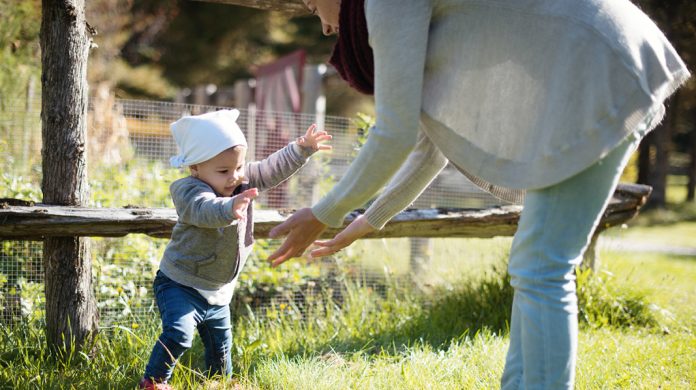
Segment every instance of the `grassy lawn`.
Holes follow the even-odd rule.
[[[241,315],[234,326],[235,342],[233,359],[238,382],[246,389],[489,389],[498,387],[508,341],[507,330],[510,290],[500,270],[510,244],[509,237],[490,240],[460,239],[434,240],[429,271],[420,276],[428,281],[417,286],[407,281],[408,240],[367,241],[352,249],[349,257],[360,259],[360,265],[348,260],[337,261],[343,271],[371,267],[385,274],[384,289],[347,281],[339,298],[329,292],[307,301],[305,306],[281,305],[259,317]],[[636,301],[642,309],[620,321],[581,322],[577,385],[579,389],[611,388],[680,389],[693,388],[696,376],[696,257],[603,251],[602,268],[596,275],[601,282],[591,284],[598,297],[610,298],[588,309],[600,314],[612,306]],[[149,320],[137,319],[131,326],[103,329],[95,341],[95,354],[74,353],[61,362],[45,351],[45,339],[39,324],[0,329],[0,388],[111,388],[115,389],[134,388],[160,329],[155,312]],[[203,374],[203,349],[197,338],[192,349],[182,358],[171,384],[180,389],[230,388],[230,383],[218,378],[207,379]],[[676,237],[693,231],[695,222],[639,228],[646,237]],[[649,325],[639,325],[640,316],[650,316]]]
[[[696,259],[676,256],[603,252],[604,267],[600,273],[615,289],[634,292],[643,297],[659,321],[659,326],[648,328],[634,326],[620,327],[597,327],[584,323],[581,330],[577,380],[577,389],[611,388],[661,388],[690,389],[696,381],[696,293]],[[300,356],[288,356],[284,355],[262,358],[250,379],[249,388],[304,389],[309,381],[318,388],[408,388],[412,389],[427,388],[457,389],[462,388],[497,388],[502,370],[508,339],[504,329],[487,327],[490,317],[483,317],[483,328],[474,333],[449,333],[449,343],[437,337],[412,338],[403,343],[404,347],[383,344],[375,351],[323,351]],[[454,299],[451,310],[456,311],[456,307],[467,306],[468,301]]]
[[[603,264],[602,271],[611,281],[644,294],[647,302],[660,319],[659,329],[630,328],[626,329],[590,329],[586,327],[581,331],[578,376],[578,388],[601,388],[690,389],[696,384],[696,282],[696,257],[638,253],[602,252]],[[696,222],[677,226],[680,232],[684,226],[686,231],[696,227]],[[656,234],[665,233],[666,227],[656,227]],[[644,233],[648,234],[651,228],[644,228]]]
[[[616,227],[610,229],[603,233],[606,237],[624,240],[630,242],[637,242],[655,245],[689,248],[696,248],[696,202],[680,203],[685,198],[686,190],[681,186],[672,185],[668,187],[667,196],[668,203],[665,209],[642,210],[638,217],[622,228]]]
[[[649,244],[690,248],[696,248],[696,223],[692,222],[674,222],[676,223],[652,226],[631,226],[624,228],[613,228],[604,233],[608,237],[634,242],[649,243]]]
[[[665,314],[668,320],[665,325],[692,331],[696,331],[696,258],[692,257],[641,253],[607,253],[603,255],[607,259],[604,265],[604,269],[613,274],[616,279],[621,279],[621,283],[646,289],[650,302],[667,311]]]
[[[637,389],[692,389],[696,380],[696,340],[692,331],[665,335],[635,330],[607,330],[581,331],[579,343],[579,357],[576,387],[582,389],[614,388]]]

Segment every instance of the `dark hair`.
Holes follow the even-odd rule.
[[[365,0],[342,0],[339,15],[339,28],[338,39],[334,47],[329,63],[334,66],[341,77],[353,88],[363,93],[371,95],[374,93],[374,66],[373,53],[368,41],[369,37],[364,6]]]

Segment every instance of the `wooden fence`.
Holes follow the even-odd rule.
[[[163,208],[87,208],[32,204],[11,199],[0,199],[0,239],[21,240],[41,240],[48,237],[84,236],[118,237],[133,233],[138,233],[161,238],[169,237],[177,219],[176,210]],[[371,234],[365,238],[421,237],[478,237],[483,238],[514,235],[522,206],[500,206],[481,209],[423,209],[407,210],[399,214],[382,229]],[[608,227],[619,225],[634,217],[645,203],[651,191],[649,186],[633,184],[619,184],[603,216],[595,236]],[[267,238],[271,229],[285,220],[294,210],[262,210],[255,211],[254,235],[258,238]],[[594,248],[590,248],[586,257],[593,267],[595,257]],[[346,218],[344,226],[360,215],[362,211],[355,211]],[[328,228],[323,237],[333,237],[340,229]]]

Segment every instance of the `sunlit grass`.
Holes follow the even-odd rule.
[[[625,240],[628,242],[633,242],[646,243],[668,247],[671,246],[689,248],[696,248],[696,222],[674,222],[676,223],[665,224],[646,227],[647,226],[630,226],[626,228],[613,228],[604,233],[608,237]]]
[[[649,289],[650,293],[649,298],[651,302],[666,311],[665,316],[670,320],[665,324],[669,327],[675,327],[682,330],[689,329],[696,333],[696,257],[691,257],[659,254],[610,252],[601,254],[605,260],[602,268],[613,274],[625,284]]]
[[[579,339],[579,352],[576,388],[581,389],[691,389],[696,380],[696,339],[693,332],[680,332],[668,335],[638,330],[629,330],[619,331],[607,329],[581,331]]]
[[[430,266],[440,270],[432,285],[416,287],[399,272],[384,272],[383,288],[346,280],[339,293],[327,290],[305,301],[303,306],[280,303],[258,317],[248,313],[235,318],[233,359],[236,379],[247,389],[489,389],[498,387],[507,347],[510,290],[501,271],[510,239],[490,240],[436,240]],[[696,380],[696,259],[692,257],[601,251],[602,267],[598,273],[604,283],[592,286],[593,308],[600,319],[615,304],[625,304],[627,298],[636,299],[643,311],[624,313],[620,323],[581,322],[577,383],[577,389],[614,388],[689,388]],[[72,352],[69,359],[60,360],[48,353],[40,322],[0,328],[0,388],[53,388],[122,389],[135,388],[160,329],[156,312],[149,317],[131,324],[103,329],[96,338],[93,353]],[[193,348],[183,356],[171,383],[178,389],[230,389],[231,383],[220,378],[207,379],[203,373],[203,346],[196,337]],[[391,258],[379,260],[399,262],[408,257],[408,242],[403,239],[401,253],[395,249]],[[360,264],[378,264],[373,253],[357,257]],[[338,268],[348,270],[354,265],[344,259]]]

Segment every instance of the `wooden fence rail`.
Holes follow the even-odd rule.
[[[140,233],[155,237],[169,237],[177,219],[176,210],[163,208],[95,208],[52,206],[39,204],[28,206],[16,206],[0,200],[0,239],[23,240],[41,240],[46,237],[85,236],[119,237],[132,233]],[[514,234],[522,206],[503,206],[484,209],[427,209],[407,210],[399,214],[381,230],[366,238],[404,237],[480,237],[509,236]],[[602,218],[600,230],[623,223],[636,215],[650,193],[650,186],[630,184],[620,184]],[[256,210],[254,233],[257,238],[267,238],[270,230],[282,222],[291,214],[293,210]],[[346,225],[359,215],[361,211],[355,211],[346,218]],[[327,229],[325,237],[333,236],[340,229]]]

